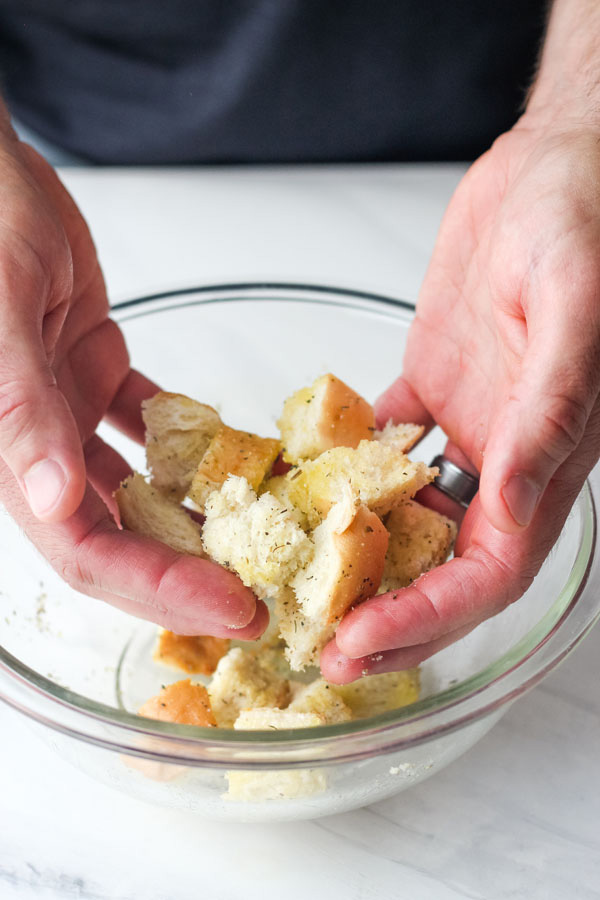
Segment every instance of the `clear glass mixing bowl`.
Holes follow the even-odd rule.
[[[34,730],[66,758],[105,783],[154,803],[191,809],[205,816],[247,821],[297,819],[331,814],[379,800],[434,774],[480,739],[518,696],[535,685],[575,647],[600,615],[595,509],[599,486],[594,477],[584,488],[555,547],[528,593],[516,604],[422,665],[423,698],[410,706],[359,722],[302,730],[246,733],[149,722],[134,715],[140,704],[178,674],[151,661],[155,627],[72,591],[49,569],[6,514],[0,518],[0,543],[4,550],[0,584],[0,697],[28,716]],[[232,426],[274,435],[275,421],[285,396],[324,371],[332,371],[371,399],[398,374],[413,309],[404,303],[351,291],[289,285],[229,285],[172,292],[118,304],[113,311],[126,335],[134,364],[168,390],[181,391],[216,406]],[[255,785],[258,800],[238,803],[227,796],[228,772],[243,769]],[[107,429],[105,435],[138,467],[143,467],[143,451]],[[427,461],[442,448],[442,434],[432,433],[414,455]]]

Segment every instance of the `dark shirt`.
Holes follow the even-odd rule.
[[[46,139],[89,160],[105,163],[143,163],[460,160],[474,158],[516,120],[522,99],[533,74],[544,23],[545,0],[218,0],[0,0],[0,75],[11,112]]]

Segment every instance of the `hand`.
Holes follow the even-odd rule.
[[[72,587],[182,634],[209,634],[238,637],[250,640],[264,631],[268,611],[235,576],[208,561],[179,555],[161,543],[119,530],[109,511],[113,491],[130,471],[129,465],[94,433],[104,417],[136,440],[144,441],[139,403],[158,388],[131,368],[124,340],[118,327],[110,318],[104,282],[87,226],[72,200],[49,165],[35,151],[5,132],[0,143],[0,499],[55,569]]]
[[[450,440],[446,453],[461,465],[466,460],[481,473],[480,488],[461,525],[454,558],[403,590],[375,597],[348,614],[321,658],[323,674],[333,682],[352,681],[366,669],[372,674],[414,666],[517,600],[528,587],[557,538],[572,505],[600,451],[600,149],[598,133],[579,126],[564,130],[530,121],[526,114],[512,131],[502,136],[469,170],[448,207],[420,296],[405,355],[403,375],[377,401],[377,419],[439,424]],[[428,503],[438,491],[429,487],[419,498]]]

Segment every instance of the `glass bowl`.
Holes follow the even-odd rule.
[[[204,816],[242,821],[290,820],[333,814],[382,799],[434,774],[481,739],[517,697],[535,685],[575,647],[600,615],[600,592],[591,588],[598,576],[595,503],[598,497],[598,480],[591,479],[580,495],[556,545],[530,589],[520,601],[422,665],[422,698],[410,706],[352,723],[308,729],[246,733],[151,722],[136,717],[135,710],[164,683],[179,679],[176,673],[150,660],[156,628],[69,589],[38,555],[6,513],[0,520],[0,542],[5,550],[0,587],[0,697],[26,715],[35,731],[64,757],[103,782],[154,803],[193,810]],[[125,332],[134,364],[168,390],[180,391],[216,406],[230,425],[268,435],[275,433],[275,421],[286,395],[326,371],[332,371],[371,400],[398,374],[413,310],[407,303],[346,290],[292,285],[258,284],[194,288],[118,303],[113,312]],[[254,793],[252,801],[234,801],[227,793],[230,772],[241,772]],[[143,451],[107,428],[103,432],[136,467],[143,467]],[[443,436],[433,431],[413,455],[427,461],[443,447]]]

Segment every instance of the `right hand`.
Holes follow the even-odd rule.
[[[159,388],[131,367],[123,335],[111,318],[104,282],[90,233],[77,207],[50,166],[31,147],[18,141],[9,127],[0,128],[0,500],[46,558],[71,587],[182,634],[212,634],[247,639],[260,636],[268,619],[266,607],[231,573],[206,560],[177,554],[162,543],[119,529],[110,512],[113,491],[131,471],[128,463],[94,433],[103,417],[135,440],[143,442],[144,431],[139,404]]]

